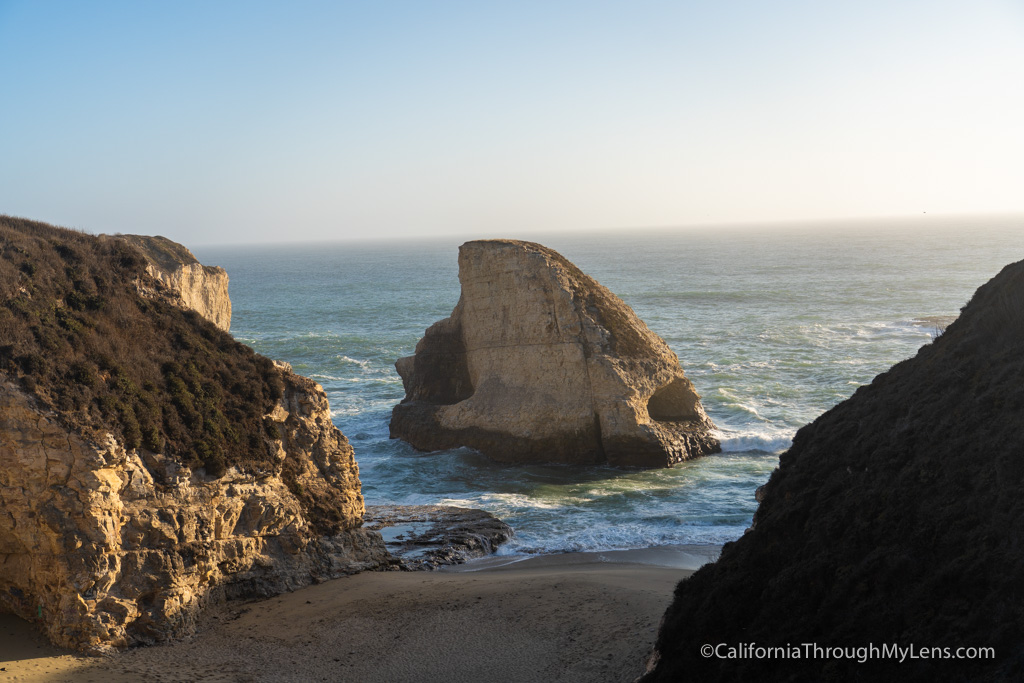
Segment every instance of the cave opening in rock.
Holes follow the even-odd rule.
[[[647,408],[649,416],[653,420],[662,422],[683,421],[693,420],[698,417],[696,409],[699,398],[689,381],[679,376],[666,385],[656,390],[648,400]]]

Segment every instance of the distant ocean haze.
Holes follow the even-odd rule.
[[[624,300],[675,351],[721,433],[723,453],[660,470],[634,471],[602,467],[512,466],[495,463],[466,448],[426,454],[388,436],[389,411],[405,395],[393,361],[411,353],[427,326],[449,315],[459,298],[457,238],[412,242],[350,243],[195,249],[201,261],[228,269],[233,307],[232,334],[264,355],[285,361],[326,388],[335,422],[355,446],[366,503],[446,503],[487,509],[513,525],[517,534],[501,553],[525,553],[616,549],[685,544],[720,544],[736,538],[749,526],[756,504],[753,491],[765,482],[797,429],[939,334],[976,290],[1006,264],[1024,257],[1024,221],[992,217],[835,225],[767,226],[749,229],[516,236],[553,247]]]

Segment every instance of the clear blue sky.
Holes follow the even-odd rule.
[[[941,0],[525,2],[146,2],[0,1],[0,211],[98,232],[158,233],[191,244],[448,234],[517,236],[536,230],[576,230],[862,216],[1024,211],[1024,3],[1020,0]]]

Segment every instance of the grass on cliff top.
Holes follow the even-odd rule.
[[[148,290],[159,290],[163,286],[147,274],[143,253],[120,238],[90,235],[19,218],[0,216],[0,370],[58,415],[67,426],[77,430],[114,432],[127,446],[162,453],[191,468],[204,467],[208,475],[219,478],[230,465],[249,472],[273,471],[276,429],[268,429],[263,419],[283,393],[282,375],[269,359],[258,355],[194,312],[182,310],[163,300],[140,297],[136,283],[143,283]]]
[[[201,264],[186,247],[161,236],[152,236],[128,234],[118,234],[119,238],[143,250],[144,256],[160,269],[166,272],[172,272],[182,265],[199,265],[208,273],[224,272],[219,268]]]

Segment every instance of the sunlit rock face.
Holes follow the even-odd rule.
[[[223,268],[201,264],[186,247],[161,236],[119,235],[140,250],[147,260],[147,270],[150,275],[179,296],[184,306],[195,311],[225,331],[229,331],[232,311],[228,290],[229,276]]]
[[[791,681],[846,680],[1024,680],[1024,652],[1019,629],[1024,620],[1024,339],[1024,261],[1010,265],[980,289],[943,334],[799,431],[767,484],[757,494],[761,502],[750,529],[742,538],[725,546],[720,558],[680,584],[665,618],[645,682],[765,680]],[[874,644],[917,648],[910,657],[867,655],[864,661],[804,654],[803,644],[847,648],[848,653]],[[768,647],[798,646],[802,657],[727,657],[740,643]],[[962,660],[945,656],[963,647],[992,647],[994,655]],[[718,658],[700,650],[706,645],[725,644]],[[950,648],[936,656],[921,658],[921,648]]]
[[[505,463],[548,462],[645,467],[662,467],[719,449],[709,432],[713,427],[674,353],[620,299],[554,251],[535,243],[505,239],[467,242],[459,250],[460,299],[451,316],[429,327],[413,355],[395,363],[405,385],[406,397],[393,411],[390,434],[424,451],[467,446]]]
[[[127,450],[110,434],[98,441],[67,430],[9,382],[0,382],[0,606],[25,618],[38,620],[54,643],[87,651],[158,641],[190,632],[203,605],[225,597],[270,595],[387,562],[387,555],[379,535],[359,529],[364,509],[351,447],[330,423],[325,399],[314,383],[291,374],[280,409],[269,417],[281,432],[279,467],[258,477],[233,470],[213,481],[146,450]],[[310,521],[314,511],[283,482],[282,467],[296,468],[296,485],[318,489],[337,503],[343,519],[332,535],[322,535]]]

